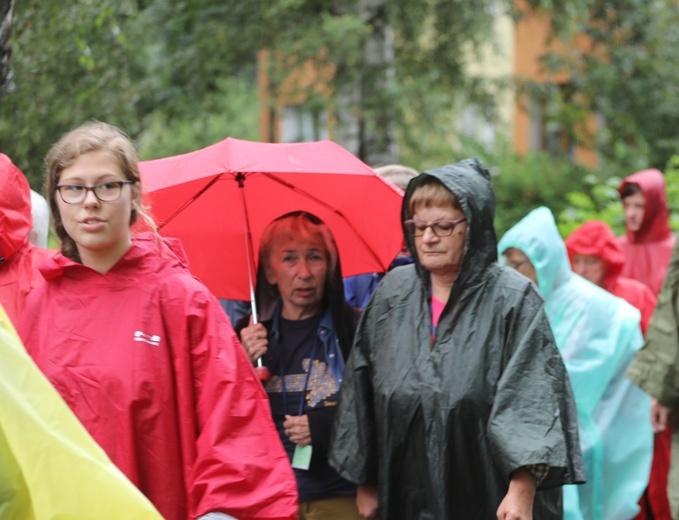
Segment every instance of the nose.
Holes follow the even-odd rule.
[[[426,227],[422,236],[422,237],[425,242],[429,242],[434,241],[439,239],[440,238],[436,235],[435,235],[431,226],[427,226],[429,227]]]
[[[310,277],[311,273],[307,260],[303,259],[299,263],[298,267],[297,276],[300,278],[305,279]]]
[[[583,276],[585,271],[585,266],[583,262],[576,261],[573,265],[573,271],[577,274],[581,276]]]
[[[94,192],[94,190],[87,190],[85,196],[83,203],[86,206],[99,205],[100,201],[99,200],[96,196]]]

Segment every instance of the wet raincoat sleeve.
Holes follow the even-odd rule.
[[[377,485],[378,467],[377,437],[372,388],[369,350],[372,339],[371,333],[374,329],[374,316],[376,312],[369,304],[361,317],[352,350],[345,368],[340,394],[340,402],[331,439],[331,450],[329,456],[329,461],[339,474],[351,482],[361,485]]]
[[[645,345],[636,355],[627,372],[629,378],[645,391],[664,405],[673,408],[679,407],[679,245],[674,248],[666,278],[647,332]]]
[[[268,399],[228,319],[215,299],[211,297],[202,298],[200,294],[186,303],[186,330],[174,330],[175,335],[188,337],[192,352],[192,367],[195,390],[197,435],[195,462],[189,472],[190,480],[188,488],[192,497],[194,515],[199,516],[211,512],[223,512],[242,520],[253,519],[291,520],[297,518],[297,493],[295,479],[272,420]]]
[[[521,302],[507,318],[508,328],[505,344],[502,376],[499,380],[488,423],[487,429],[495,459],[500,462],[508,479],[515,469],[532,464],[547,464],[550,471],[540,484],[539,490],[562,485],[567,482],[584,482],[584,477],[578,442],[575,402],[563,361],[555,345],[550,326],[542,307],[542,301],[531,288],[526,293]]]
[[[55,518],[66,518],[70,520],[86,520],[94,518],[105,520],[161,520],[161,516],[150,503],[111,462],[100,447],[96,444],[27,354],[4,312],[0,306],[0,427],[0,519],[43,520]]]

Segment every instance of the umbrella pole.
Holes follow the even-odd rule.
[[[250,226],[245,197],[244,188],[245,175],[239,172],[236,176],[241,195],[242,204],[245,227],[245,236],[249,287],[252,316],[252,323],[258,323],[258,317],[254,286],[254,256]],[[258,376],[261,381],[267,381],[270,377],[270,373],[267,367],[263,365],[261,357],[257,359],[255,370]]]

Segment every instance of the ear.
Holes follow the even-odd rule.
[[[141,191],[140,184],[141,183],[137,182],[136,183],[131,185],[131,199],[133,202],[137,201],[141,204]]]

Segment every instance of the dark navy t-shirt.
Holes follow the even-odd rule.
[[[290,441],[284,431],[285,414],[298,415],[308,413],[312,410],[337,404],[339,393],[339,382],[335,380],[326,362],[323,344],[316,336],[323,314],[300,320],[289,320],[279,317],[278,325],[279,329],[280,356],[274,351],[264,356],[264,364],[270,369],[271,377],[266,384],[266,390],[270,399],[273,419],[290,460],[292,460],[295,444]],[[319,453],[313,452],[309,470],[294,469],[297,480],[300,501],[312,501],[339,495],[356,494],[355,486],[340,477],[327,463],[327,453]],[[281,370],[285,378],[285,386],[281,375]],[[309,358],[314,350],[313,360]]]

